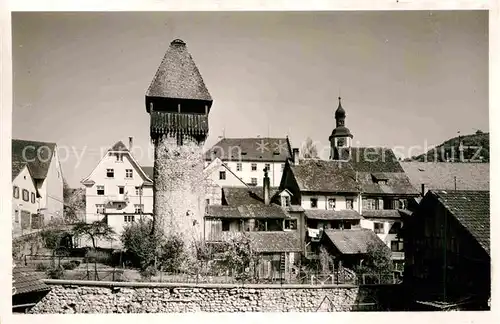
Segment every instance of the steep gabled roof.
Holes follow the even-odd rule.
[[[140,167],[148,177],[149,179],[153,180],[154,176],[154,167],[152,166],[140,166]]]
[[[28,164],[31,172],[34,179],[43,180],[46,178],[53,156],[56,151],[56,143],[43,142],[17,139],[12,139],[12,162],[23,162]]]
[[[113,145],[108,151],[125,152],[129,152],[129,150],[122,141],[119,141]]]
[[[156,97],[176,99],[185,99],[202,100],[211,102],[212,98],[207,89],[200,73],[190,53],[188,52],[186,44],[181,40],[177,39],[172,41],[146,93],[146,97]],[[149,113],[149,106],[147,108]]]
[[[384,249],[388,249],[384,242],[371,230],[367,229],[350,229],[344,230],[326,229],[324,232],[333,245],[343,254],[366,254],[369,250],[370,245]]]
[[[375,147],[351,147],[351,155],[350,162],[355,170],[359,172],[381,173],[396,172],[404,172],[404,171],[391,148]]]
[[[252,245],[256,252],[263,253],[296,252],[301,252],[301,243],[298,231],[277,231],[275,232],[249,232],[244,234],[248,235]]]
[[[223,138],[205,153],[205,159],[210,160],[215,157],[217,157],[224,161],[228,160],[235,161],[274,162],[285,162],[287,159],[292,157],[291,147],[288,138]]]
[[[42,291],[49,291],[51,288],[42,281],[45,278],[39,273],[35,272],[31,269],[24,267],[17,266],[13,268],[13,286],[15,289],[15,293],[12,295],[19,295],[27,293],[37,292]]]
[[[433,190],[454,190],[455,186],[455,176],[456,178],[456,186],[458,190],[490,190],[490,167],[489,163],[460,163],[438,162],[400,162],[401,165],[414,187],[419,189],[423,183],[426,189]]]
[[[13,181],[26,166],[27,168],[27,163],[22,162],[18,161],[13,161],[12,164],[12,179]]]
[[[398,195],[411,195],[418,196],[420,192],[414,187],[412,185],[406,174],[402,172],[396,172],[376,173],[377,177],[373,177],[373,173],[365,172],[358,172],[358,180],[364,194],[378,194],[389,195],[393,194]]]
[[[316,192],[328,192],[351,193],[355,193],[359,192],[359,188],[356,182],[356,174],[349,162],[331,161],[312,159],[304,159],[299,161],[298,165],[290,165],[298,186],[301,191]]]
[[[490,191],[430,191],[438,200],[476,240],[489,255],[490,253]]]

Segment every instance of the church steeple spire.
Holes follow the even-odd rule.
[[[350,131],[345,125],[346,112],[342,106],[340,95],[338,98],[339,101],[337,110],[335,111],[336,127],[332,132],[329,138],[331,145],[331,159],[341,159],[342,155],[344,155],[340,153],[341,148],[350,148],[350,142],[353,137]]]

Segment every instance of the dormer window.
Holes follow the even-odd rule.
[[[383,173],[372,173],[372,179],[374,183],[379,184],[387,184],[388,180],[388,177]]]
[[[290,197],[288,196],[282,196],[281,199],[281,203],[282,207],[289,207],[290,205]]]

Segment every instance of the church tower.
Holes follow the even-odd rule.
[[[154,184],[153,195],[154,231],[165,235],[176,234],[181,235],[188,249],[194,239],[199,240],[203,232],[203,214],[205,207],[205,190],[203,174],[204,163],[202,152],[203,145],[208,135],[208,115],[212,105],[212,99],[206,87],[199,71],[187,49],[185,42],[179,39],[174,39],[171,43],[146,93],[145,100],[146,110],[150,115],[150,136],[154,146]]]
[[[345,125],[345,121],[346,115],[345,111],[342,106],[341,101],[341,97],[338,97],[339,102],[337,110],[335,111],[336,127],[332,132],[329,138],[330,143],[331,147],[330,159],[335,160],[345,160],[349,159],[350,155],[350,149],[353,136],[350,131]]]

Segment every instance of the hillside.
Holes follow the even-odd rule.
[[[458,136],[448,140],[437,146],[433,149],[431,149],[426,153],[406,159],[404,161],[437,162],[445,162],[448,156],[450,159],[455,158],[455,162],[459,162],[459,141],[462,140],[464,147],[464,160],[472,162],[489,162],[489,133],[484,133],[478,130],[475,134]]]

